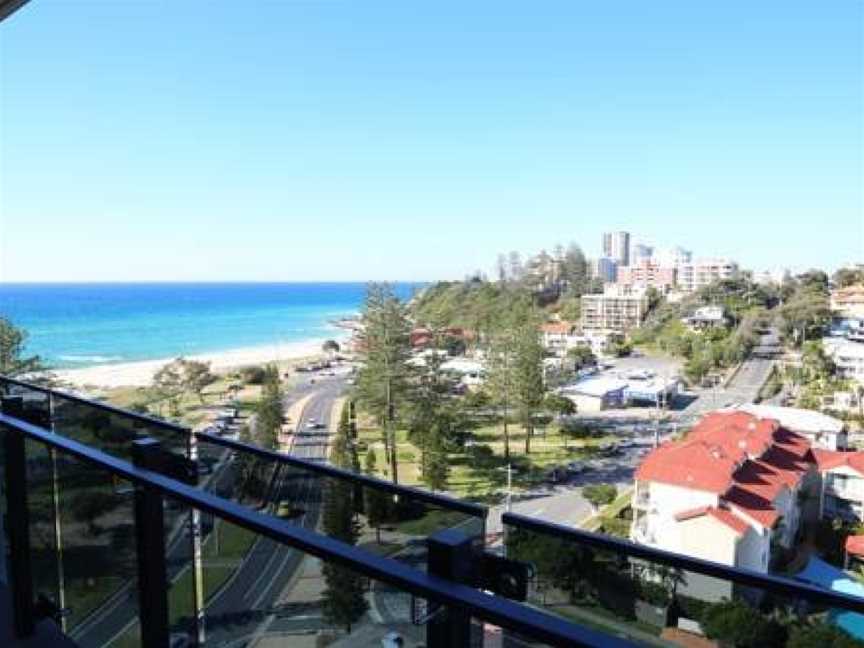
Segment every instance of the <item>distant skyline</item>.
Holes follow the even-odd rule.
[[[602,231],[625,230],[660,247],[682,246],[698,257],[727,256],[752,269],[834,267],[864,259],[864,3],[852,0],[831,2],[473,3],[321,2],[73,2],[33,0],[0,25],[0,281],[329,281],[458,279],[478,269],[491,274],[497,254],[517,250],[524,256],[576,241],[590,258],[599,256]]]

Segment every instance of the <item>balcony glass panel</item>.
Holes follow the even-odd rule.
[[[112,645],[122,637],[124,646],[134,646],[140,643],[137,631],[131,629],[137,622],[139,611],[137,584],[137,560],[134,515],[134,490],[133,485],[105,471],[58,453],[57,463],[59,508],[56,548],[60,567],[59,584],[62,606],[69,611],[64,619],[65,631],[82,648]]]
[[[720,645],[755,646],[818,645],[814,643],[796,643],[804,633],[824,631],[823,623],[835,629],[837,614],[821,605],[767,590],[672,567],[665,564],[581,544],[576,539],[566,539],[517,526],[509,526],[506,531],[507,558],[526,561],[532,565],[535,576],[529,581],[528,603],[573,622],[627,639],[641,645],[704,645],[696,642],[706,637]],[[785,565],[790,568],[797,557],[788,554]]]

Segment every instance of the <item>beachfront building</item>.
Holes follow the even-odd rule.
[[[677,268],[677,285],[679,290],[689,293],[697,291],[717,281],[736,278],[739,273],[738,263],[727,259],[703,259],[692,262],[680,264]]]
[[[830,307],[838,316],[848,318],[864,319],[864,285],[859,284],[836,289],[831,291],[830,300]]]
[[[581,297],[581,324],[583,331],[595,330],[610,331],[621,333],[640,326],[648,310],[649,303],[644,291],[614,284],[607,287],[603,294],[586,294]]]
[[[864,343],[841,338],[827,337],[822,340],[824,351],[833,361],[840,376],[854,380],[857,384],[864,385]]]
[[[652,287],[664,294],[670,292],[676,284],[676,269],[672,267],[663,267],[647,258],[620,269],[618,273],[617,283],[626,286],[645,289]]]
[[[616,409],[626,406],[625,391],[627,387],[627,381],[607,377],[591,376],[566,386],[559,391],[561,395],[571,400],[576,406],[578,413],[594,413],[610,409]]]
[[[702,419],[683,440],[664,443],[647,455],[637,469],[632,503],[633,511],[631,539],[638,543],[761,572],[769,572],[773,556],[794,547],[803,520],[815,520],[819,516],[820,480],[814,455],[806,438],[787,429],[775,420],[762,418],[743,411],[713,412]],[[732,596],[732,585],[707,579],[691,579],[682,591],[711,600]]]

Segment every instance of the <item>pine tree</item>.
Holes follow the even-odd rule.
[[[350,633],[352,624],[359,620],[368,608],[368,604],[365,598],[365,584],[362,576],[344,567],[327,563],[322,569],[326,584],[323,594],[322,610],[325,618],[328,622],[345,627],[346,632]],[[354,493],[354,486],[345,480],[330,478],[326,483],[324,497],[323,528],[326,534],[347,544],[356,544],[359,534],[359,525],[355,516]],[[352,441],[347,433],[348,427],[340,424],[340,429],[333,444],[332,459],[334,464],[343,468],[353,464],[357,458]]]
[[[363,366],[359,373],[357,383],[357,393],[366,410],[375,416],[382,426],[382,433],[392,481],[398,484],[397,449],[395,439],[396,417],[406,403],[410,382],[411,368],[408,362],[410,358],[410,336],[411,326],[406,305],[394,294],[390,286],[383,284],[369,284],[362,316],[363,327],[359,342]]]

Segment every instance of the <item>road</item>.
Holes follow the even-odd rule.
[[[297,619],[294,609],[278,606],[280,597],[291,581],[303,561],[304,553],[262,537],[253,546],[240,567],[223,589],[209,601],[205,614],[205,624],[208,644],[221,646],[234,644],[240,645],[269,631],[290,631],[298,627],[308,628],[308,621]],[[339,379],[324,380],[296,389],[291,396],[297,399],[313,394],[296,426],[295,441],[291,451],[293,456],[313,461],[325,461],[327,451],[327,430],[334,401],[344,391],[344,381]],[[297,469],[283,466],[276,476],[270,496],[271,505],[285,498],[306,511],[293,522],[309,529],[314,529],[318,523],[323,479],[310,474],[301,474]],[[306,425],[311,418],[325,425],[325,429],[311,430]]]
[[[608,416],[600,415],[591,418],[579,417],[588,423],[607,427],[617,437],[636,441],[641,446],[625,450],[621,456],[586,462],[590,469],[580,475],[572,476],[566,484],[545,485],[528,492],[523,492],[514,497],[511,506],[513,512],[569,526],[576,526],[592,514],[592,507],[581,495],[582,487],[590,483],[613,483],[621,490],[632,485],[634,472],[645,449],[652,447],[656,428],[659,432],[661,441],[672,437],[681,426],[690,424],[706,413],[729,404],[753,402],[770,374],[773,364],[772,356],[777,352],[779,341],[774,330],[762,335],[759,344],[751,357],[744,361],[728,385],[700,390],[692,395],[693,400],[680,409],[671,411],[669,419],[655,422],[646,417],[628,414],[626,410]],[[494,534],[501,532],[501,516],[504,511],[504,506],[491,507],[487,525],[487,533]]]
[[[779,350],[779,341],[776,331],[772,329],[767,333],[761,335],[760,343],[741,365],[736,373],[726,386],[704,389],[697,392],[699,396],[679,413],[680,418],[695,418],[709,411],[732,404],[749,403],[755,400],[771,372],[774,362],[773,357]]]

